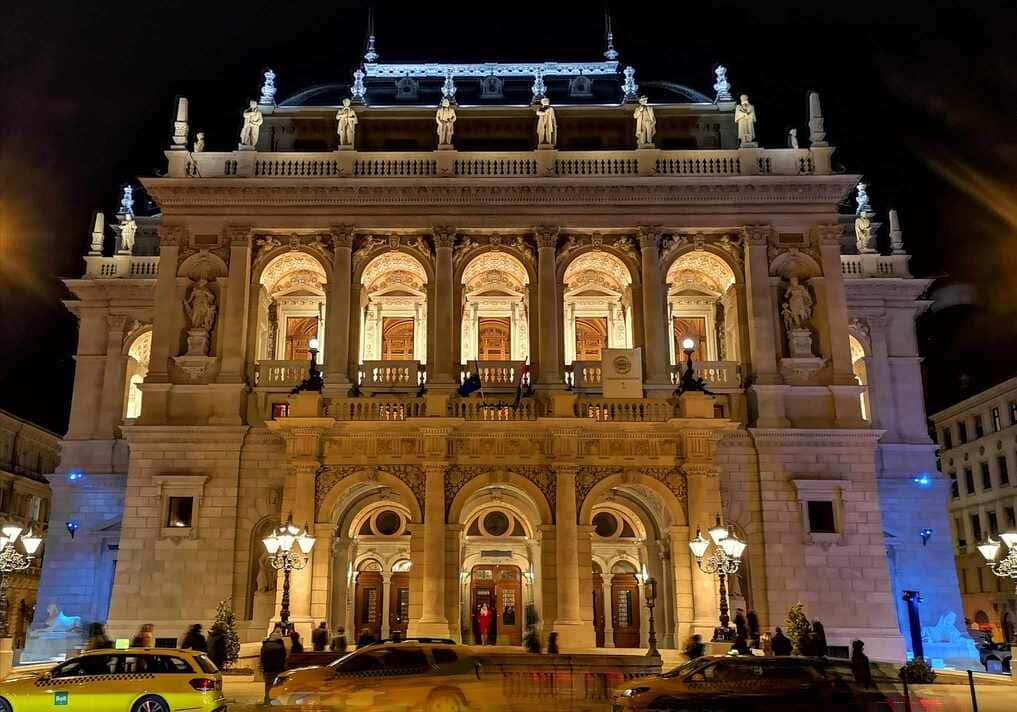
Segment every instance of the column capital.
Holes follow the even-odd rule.
[[[224,230],[225,237],[230,246],[249,246],[252,233],[252,225],[227,225]]]
[[[552,466],[556,475],[570,476],[575,477],[578,472],[579,466],[575,464],[562,464],[555,463]]]
[[[106,314],[106,320],[111,336],[118,333],[122,336],[128,318],[126,315],[118,314]]]
[[[652,250],[658,248],[660,244],[660,240],[663,232],[661,226],[640,226],[637,230],[637,235],[640,246],[644,253],[648,250]]]
[[[356,234],[356,227],[351,224],[331,225],[329,231],[333,239],[334,243],[336,249],[343,248],[348,250],[352,249],[352,245]]]
[[[840,225],[834,224],[817,225],[813,229],[820,246],[837,246],[839,248],[841,239],[843,235],[843,229]]]
[[[766,246],[773,231],[771,225],[748,225],[743,228],[743,233],[747,246]]]
[[[186,228],[182,225],[168,224],[164,224],[159,227],[160,243],[161,247],[174,246],[179,246],[185,240],[186,234]]]
[[[436,226],[431,229],[436,249],[452,249],[456,235],[456,228],[453,226]]]
[[[539,249],[556,249],[560,228],[556,226],[545,225],[534,227],[535,238]]]

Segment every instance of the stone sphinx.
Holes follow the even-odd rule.
[[[85,646],[86,640],[85,630],[80,616],[66,616],[56,603],[51,603],[47,606],[44,620],[34,625],[27,635],[25,649],[22,655],[22,661],[29,662],[55,660]]]
[[[944,664],[962,668],[979,665],[979,654],[970,636],[956,626],[957,615],[951,610],[940,616],[935,625],[923,627],[922,632],[923,647],[926,659],[936,665]]]

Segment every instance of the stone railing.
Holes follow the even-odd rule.
[[[908,267],[909,255],[883,255],[872,253],[850,255],[841,255],[841,267],[842,275],[847,279],[878,278],[910,278],[911,274]]]
[[[168,151],[170,177],[212,178],[235,177],[273,178],[412,178],[447,177],[484,178],[524,177],[617,178],[642,176],[701,177],[709,176],[829,174],[830,149],[745,149],[559,151],[552,148],[530,151],[459,151],[455,150],[388,152],[339,151],[329,152],[273,152],[245,151],[192,153]]]
[[[302,382],[308,376],[308,360],[262,360],[255,363],[255,387],[291,388]]]
[[[566,367],[566,384],[577,390],[592,389],[600,389],[602,386],[602,361],[574,361],[571,365]]]
[[[364,361],[361,370],[361,387],[368,390],[376,389],[389,390],[401,389],[412,390],[420,386],[423,373],[419,361],[414,360],[410,361],[377,360],[373,361]]]
[[[676,410],[674,405],[667,400],[649,399],[623,399],[581,398],[575,403],[574,412],[576,417],[589,419],[601,422],[662,422],[676,417]]]
[[[108,257],[90,255],[85,257],[86,267],[85,278],[111,279],[115,278],[134,279],[155,279],[158,273],[159,256],[151,256],[116,255]]]
[[[742,388],[740,365],[738,362],[728,361],[693,361],[694,373],[705,381],[708,388],[722,389],[727,388]],[[677,386],[680,381],[686,367],[682,366],[671,366],[671,382]]]
[[[464,382],[477,370],[485,390],[504,391],[510,390],[514,391],[521,377],[524,386],[529,383],[529,377],[525,370],[525,361],[480,361],[461,364],[460,371],[460,383]]]
[[[331,398],[326,408],[326,415],[341,421],[402,421],[407,419],[426,416],[425,400],[421,398],[407,398],[403,399],[383,398]]]
[[[507,422],[512,421],[531,421],[545,415],[541,402],[532,398],[522,398],[517,405],[512,400],[496,401],[489,399],[461,398],[449,399],[447,410],[448,416],[473,421]]]

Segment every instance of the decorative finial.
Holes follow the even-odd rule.
[[[457,89],[454,83],[452,68],[446,68],[445,73],[445,81],[442,87],[442,96],[454,102]]]
[[[829,145],[826,140],[824,121],[822,113],[819,94],[816,92],[810,92],[809,97],[809,129],[810,145],[813,147],[825,147]]]
[[[263,72],[264,82],[261,88],[261,94],[259,104],[266,106],[275,106],[275,100],[276,88],[275,83],[276,73],[270,68]]]
[[[623,87],[624,101],[638,101],[638,84],[634,81],[635,69],[631,66],[626,66],[623,71],[624,77]]]
[[[716,93],[715,102],[725,102],[734,100],[731,90],[731,86],[727,78],[727,68],[719,63],[714,70],[716,80],[713,86]]]
[[[94,217],[92,226],[90,247],[89,254],[95,256],[101,255],[102,253],[105,234],[104,230],[105,226],[105,219],[104,215],[101,211],[97,211]]]
[[[618,60],[619,54],[615,49],[613,42],[613,36],[611,15],[606,3],[604,11],[605,17],[606,41],[606,49],[603,56],[610,61]]]
[[[358,103],[364,103],[366,89],[364,83],[365,74],[362,69],[358,69],[353,72],[354,80],[353,84],[351,87],[351,94],[354,101]]]
[[[903,243],[903,235],[900,227],[898,214],[895,208],[889,211],[890,235],[890,239],[891,253],[897,255],[906,254]]]
[[[172,139],[172,150],[185,150],[189,132],[188,117],[188,100],[184,97],[177,98],[176,120],[175,118]]]
[[[133,210],[134,201],[133,196],[133,186],[129,183],[123,186],[119,215],[134,215]]]
[[[369,63],[375,63],[380,55],[376,52],[375,42],[374,9],[372,5],[368,12],[368,34],[367,47],[364,56],[365,61]]]
[[[546,88],[543,78],[543,73],[541,69],[537,69],[532,87],[532,99],[533,103],[537,103],[545,96]]]

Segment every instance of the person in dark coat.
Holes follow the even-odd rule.
[[[744,633],[739,632],[736,637],[732,645],[732,650],[736,651],[740,655],[750,655],[751,653],[746,637]]]
[[[110,649],[114,648],[114,643],[108,636],[102,623],[95,622],[89,625],[89,635],[86,647],[87,650],[102,649]]]
[[[852,643],[852,651],[850,661],[851,668],[855,678],[856,682],[866,688],[873,687],[871,667],[869,659],[863,652],[864,646],[864,642],[860,640],[854,640]]]
[[[323,652],[328,644],[330,637],[326,622],[322,621],[316,629],[312,633],[312,647],[315,652]]]
[[[760,648],[761,629],[760,628],[758,617],[754,610],[749,610],[746,616],[748,631],[748,636],[751,647]]]
[[[812,625],[814,641],[814,655],[825,658],[828,654],[828,646],[825,633],[825,629],[821,621],[815,620]]]
[[[332,639],[329,646],[330,651],[344,653],[347,651],[348,643],[343,626],[338,627],[335,635]]]
[[[205,637],[203,633],[201,624],[194,624],[189,628],[182,641],[181,646],[182,649],[191,649],[197,651],[207,652],[208,647]]]
[[[360,637],[357,639],[357,648],[359,649],[373,644],[378,641],[368,628],[362,630]]]
[[[547,647],[547,653],[550,654],[555,655],[559,654],[558,639],[558,632],[551,632],[549,635]]]
[[[539,633],[535,625],[530,625],[524,638],[523,641],[525,648],[529,653],[536,653],[538,654],[542,652],[542,644]]]
[[[211,627],[208,636],[208,647],[207,645],[208,656],[220,671],[225,668],[227,660],[227,638],[225,629],[221,624],[217,623]]]
[[[791,654],[793,646],[791,640],[785,636],[780,627],[777,627],[771,641],[772,652],[776,656],[787,656]]]
[[[290,653],[304,653],[304,647],[302,643],[300,634],[294,629],[288,634],[291,642]]]
[[[748,633],[748,628],[746,618],[743,609],[737,609],[733,620],[736,630],[736,637],[738,636],[747,637]]]
[[[798,654],[802,656],[813,657],[817,656],[817,641],[815,635],[810,631],[805,630],[800,633],[798,641]]]
[[[277,625],[268,638],[262,642],[260,657],[261,668],[264,675],[264,705],[270,705],[269,693],[278,674],[285,670],[287,654],[283,639],[282,630]]]
[[[701,657],[705,654],[706,645],[702,642],[702,636],[698,634],[693,634],[686,642],[684,648],[684,653],[690,661]]]

